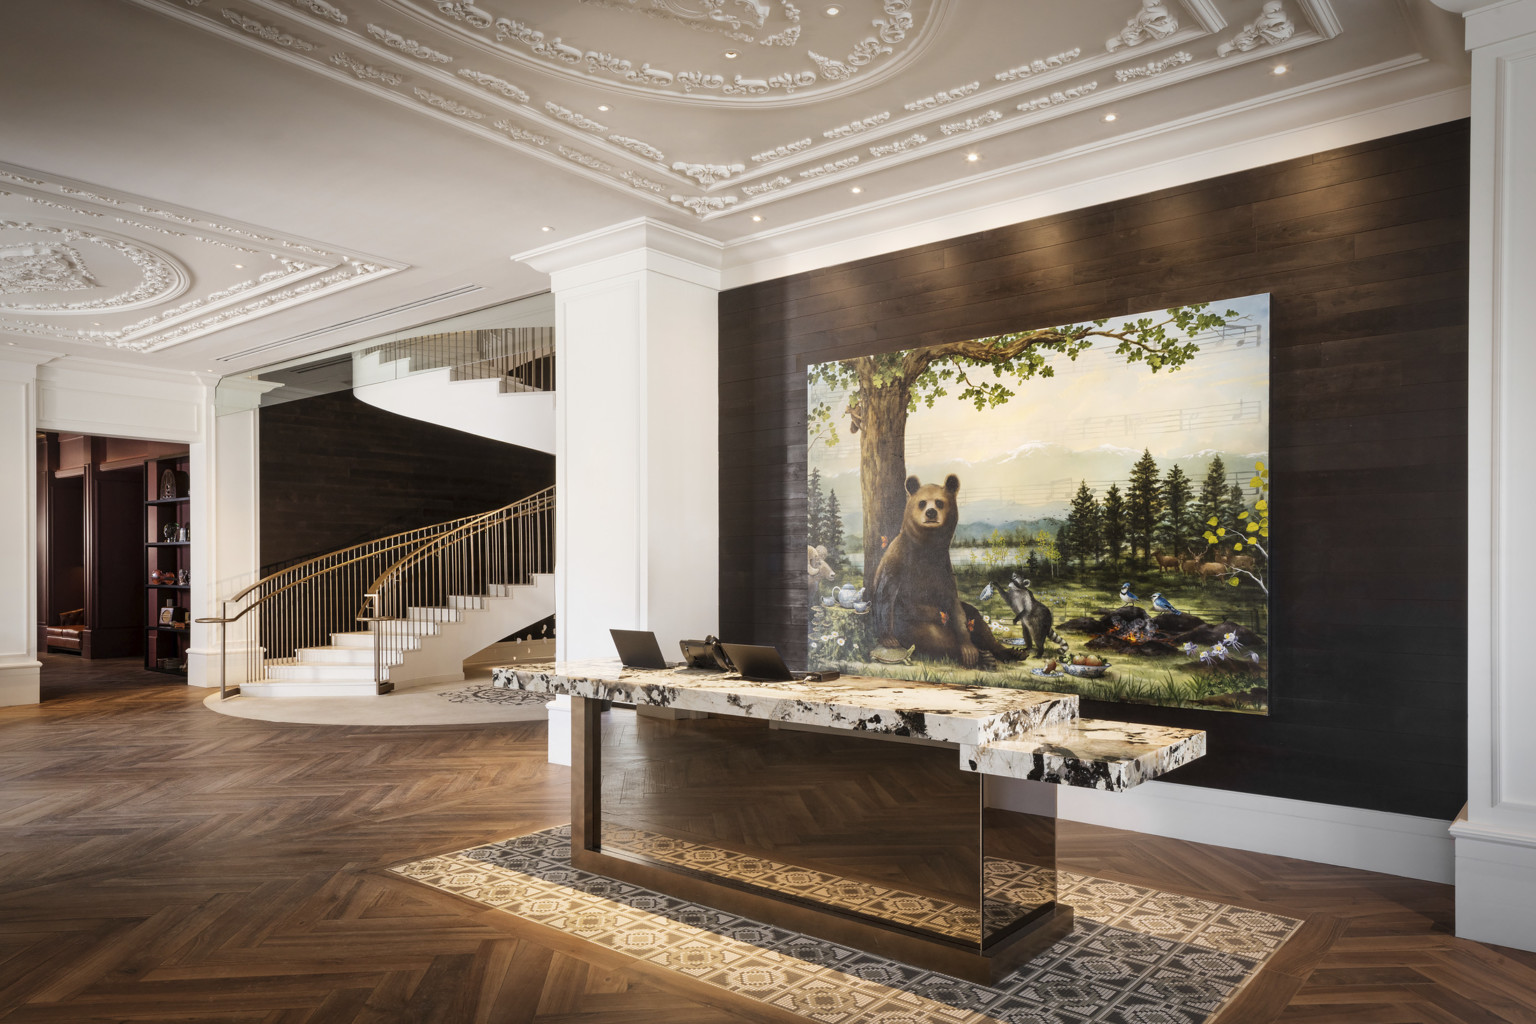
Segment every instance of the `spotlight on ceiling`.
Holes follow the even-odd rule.
[[[1281,64],[1282,65],[1277,65],[1272,69],[1272,73],[1276,75],[1284,75],[1288,70],[1287,65]]]
[[[973,163],[979,161],[980,157],[979,153],[975,152],[971,152],[966,155],[966,160]]]
[[[852,193],[857,194],[862,192],[862,188],[859,186],[853,186],[850,190]]]
[[[601,104],[596,108],[601,112],[607,112],[612,108],[606,104]]]
[[[244,265],[242,264],[237,263],[232,266],[237,269],[243,269]]]
[[[829,16],[837,16],[840,12],[840,8],[836,6],[829,6],[825,9],[825,13]]]
[[[753,215],[752,220],[755,222],[761,222],[763,218],[761,215]]]
[[[724,56],[728,59],[734,59],[739,56],[739,52],[735,50],[728,50],[724,52]]]
[[[1116,113],[1110,112],[1103,115],[1102,120],[1107,123],[1115,121],[1117,117]]]
[[[550,232],[554,230],[553,226],[546,225],[541,227],[541,232]]]

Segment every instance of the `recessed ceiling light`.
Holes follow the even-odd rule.
[[[825,9],[825,13],[830,16],[837,16],[840,12],[840,8],[836,6],[829,6]]]
[[[734,59],[739,56],[739,52],[735,50],[726,50],[724,56],[728,59]]]
[[[753,215],[752,220],[755,222],[761,222],[763,218],[761,215]]]
[[[979,153],[971,152],[966,155],[966,160],[969,162],[975,162],[979,161],[980,157]]]
[[[540,230],[543,232],[550,232],[554,230],[553,226],[542,226]]]
[[[1273,74],[1278,75],[1284,75],[1288,70],[1287,65],[1282,64],[1274,67],[1273,70]]]
[[[605,104],[601,104],[596,108],[601,112],[606,112],[611,109],[609,105]]]
[[[242,264],[237,263],[232,266],[237,269],[243,269],[244,265]]]
[[[99,326],[102,324],[99,322],[93,322],[94,327],[95,326]]]
[[[850,191],[853,193],[857,194],[862,192],[862,188],[858,186],[853,186]]]
[[[1116,113],[1111,112],[1103,115],[1102,120],[1107,123],[1115,121],[1117,117]]]

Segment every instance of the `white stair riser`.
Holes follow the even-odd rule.
[[[367,648],[355,647],[335,647],[301,648],[298,653],[298,662],[306,664],[348,665],[372,667],[373,659],[373,651],[371,646]]]
[[[373,681],[373,666],[371,662],[363,665],[313,663],[285,664],[268,664],[266,671],[268,679],[285,680],[353,681],[360,679]]]
[[[296,698],[301,697],[377,696],[394,689],[390,683],[376,684],[372,679],[351,681],[285,680],[271,678],[253,682],[246,682],[241,685],[241,695],[248,697]]]

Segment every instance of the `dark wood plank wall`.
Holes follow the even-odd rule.
[[[778,645],[791,663],[805,660],[805,368],[810,363],[1256,293],[1272,294],[1271,454],[1273,497],[1272,695],[1270,717],[1084,702],[1084,714],[1208,728],[1211,754],[1175,775],[1176,782],[1449,819],[1465,800],[1467,214],[1469,143],[1467,122],[1456,122],[1164,191],[728,291],[720,299],[721,636]]]
[[[264,568],[276,567],[378,537],[499,507],[554,483],[554,456],[389,413],[360,401],[345,391],[266,408],[260,411],[261,559]]]

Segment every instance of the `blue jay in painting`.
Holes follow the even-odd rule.
[[[1124,582],[1120,591],[1120,597],[1123,604],[1131,604],[1136,602],[1140,599],[1132,593],[1130,582]]]
[[[1183,614],[1166,599],[1160,593],[1154,593],[1152,601],[1153,608],[1160,613],[1169,613],[1177,615]]]

